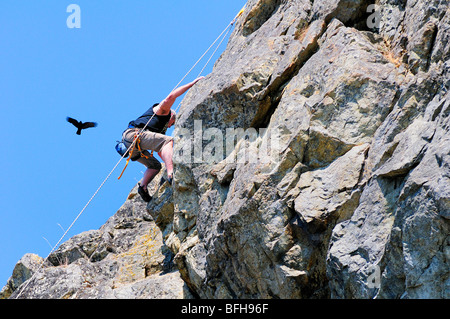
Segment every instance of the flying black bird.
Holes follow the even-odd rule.
[[[81,135],[81,130],[89,128],[98,126],[97,125],[97,123],[93,122],[84,122],[86,123],[81,122],[69,117],[65,118],[68,122],[72,124],[78,129],[76,133],[77,135]]]

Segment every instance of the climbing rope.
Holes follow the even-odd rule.
[[[19,299],[22,294],[26,289],[38,271],[44,267],[44,265],[50,256],[56,249],[87,208],[103,187],[115,171],[125,157],[126,157],[127,153],[132,153],[131,151],[139,141],[140,137],[151,121],[155,115],[154,114],[136,136],[133,142],[125,153],[109,173],[89,200],[71,224],[66,230],[62,236],[54,246],[49,253],[42,263],[40,269],[36,270],[29,280],[28,279],[24,287],[20,288],[19,294],[17,295],[16,299]],[[174,88],[172,92],[178,88],[185,79],[195,68],[200,62],[214,46],[217,42],[222,36],[222,39],[217,47],[205,65],[202,69],[199,75],[200,76],[203,72],[220,46],[221,45],[239,16],[245,11],[245,6],[241,10],[225,29],[222,32],[213,43],[205,52],[194,65],[178,83]],[[178,109],[181,104],[176,108]],[[222,35],[225,33],[225,36]],[[122,177],[123,170],[121,175]]]
[[[217,46],[213,53],[212,53],[210,57],[200,72],[197,77],[200,77],[203,72],[208,65],[212,58],[215,54],[227,36],[231,29],[233,25],[231,23],[227,29],[227,31],[220,42]]]

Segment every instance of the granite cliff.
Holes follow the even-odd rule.
[[[226,50],[215,64],[213,72],[191,89],[182,102],[175,130],[175,173],[173,186],[152,184],[153,200],[146,206],[133,189],[125,204],[102,228],[72,237],[52,254],[43,268],[40,256],[27,255],[16,265],[13,275],[1,293],[5,297],[38,298],[449,298],[450,226],[450,16],[449,1],[441,0],[344,0],[249,0],[246,11],[237,21]],[[19,287],[37,271],[25,290]]]

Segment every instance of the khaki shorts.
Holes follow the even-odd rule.
[[[173,141],[173,138],[165,135],[146,130],[141,133],[140,139],[140,147],[143,154],[149,157],[148,159],[143,157],[139,158],[137,161],[144,165],[148,168],[160,170],[162,166],[160,162],[152,156],[148,150],[156,152],[160,152],[163,147],[167,144]],[[140,129],[136,128],[131,128],[124,131],[123,136],[123,141],[126,147],[129,148],[133,142],[135,135],[139,133]],[[137,146],[135,146],[132,154],[137,154],[138,150]]]

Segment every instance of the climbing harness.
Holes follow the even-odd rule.
[[[140,144],[141,141],[139,136],[136,133],[134,137],[133,143],[137,146],[139,154],[138,153],[136,157],[133,157],[133,153],[135,149],[136,148],[131,149],[131,151],[129,151],[127,150],[125,154],[121,155],[124,156],[126,156],[128,152],[129,153],[128,158],[126,162],[126,164],[119,177],[117,178],[120,180],[126,169],[131,159],[133,161],[143,157],[147,159],[150,157],[146,155],[145,155],[141,149]],[[151,156],[153,157],[153,152],[152,150]]]
[[[61,237],[41,264],[42,269],[50,256],[56,249],[84,212],[115,171],[125,157],[129,155],[126,165],[119,178],[120,179],[131,158],[134,149],[137,143],[138,150],[143,155],[139,145],[140,137],[155,115],[155,113],[143,128],[136,134],[132,144],[130,146],[123,154],[120,159],[106,177],[80,212]],[[213,43],[179,82],[172,91],[176,89],[200,62],[225,33],[225,36],[224,36],[216,49],[208,60],[206,64],[201,71],[199,75],[200,76],[224,40],[236,21],[242,14],[246,10],[246,5],[241,10]],[[21,288],[16,298],[17,300],[26,289],[34,277],[38,273],[37,269],[32,276],[27,281],[24,287]],[[180,108],[181,103],[176,109]]]

